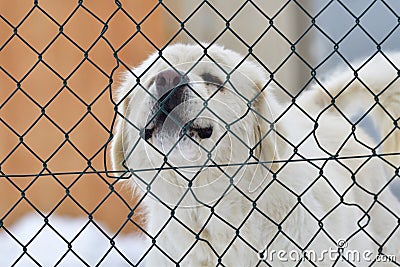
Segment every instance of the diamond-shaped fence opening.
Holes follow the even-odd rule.
[[[343,1],[339,0],[309,1],[284,0],[274,1],[248,0],[220,1],[171,1],[86,0],[56,1],[1,1],[0,6],[0,266],[277,266],[365,266],[400,266],[400,215],[395,196],[399,197],[399,91],[399,60],[388,51],[399,49],[400,4],[395,0]],[[382,84],[369,83],[363,70],[374,63],[377,58],[384,58],[376,70],[391,77]],[[353,259],[346,253],[355,239],[369,259]],[[317,113],[300,94],[311,94],[311,87],[320,92],[314,102],[321,107]],[[163,131],[172,135],[178,126],[178,139],[171,143],[165,138],[158,143],[151,141]],[[245,85],[250,79],[259,92],[254,96],[236,83],[238,74]],[[180,41],[197,47],[193,51],[181,46],[177,56],[171,56],[169,48]],[[184,115],[173,116],[172,99],[188,100],[181,107]],[[217,44],[240,53],[227,56],[213,52]],[[331,69],[336,65],[343,65],[348,74],[345,79]],[[313,255],[328,243],[333,249],[332,254]],[[264,101],[263,94],[277,99],[280,110]],[[353,102],[364,101],[356,114],[348,111]],[[341,79],[339,88],[332,92],[332,81],[329,77]],[[297,128],[292,114],[306,125],[306,129]],[[152,53],[153,57],[146,65],[132,70]],[[383,173],[388,177],[383,181],[367,175]],[[280,146],[286,147],[284,157],[275,151]],[[352,61],[361,54],[365,58],[356,64]],[[293,184],[292,176],[299,176],[302,180]],[[177,151],[185,155],[184,159],[175,158]],[[373,126],[370,118],[382,118]],[[117,156],[110,160],[110,147]],[[258,125],[254,130],[249,121],[256,121]],[[307,150],[311,143],[317,152]],[[232,67],[221,63],[234,61]],[[391,98],[396,105],[386,105]],[[148,112],[141,110],[151,103]],[[246,64],[252,60],[258,67]],[[266,150],[275,152],[266,157]],[[191,104],[199,109],[187,109]],[[290,125],[284,131],[280,125]],[[258,79],[261,71],[265,79]],[[122,126],[125,134],[119,135]]]
[[[31,47],[37,51],[43,51],[45,48],[58,33],[58,28],[57,24],[50,20],[47,14],[43,13],[40,9],[34,9],[32,12],[21,25],[18,29],[18,33]],[[32,28],[36,30],[34,32]]]

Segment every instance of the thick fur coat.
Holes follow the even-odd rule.
[[[396,125],[400,115],[400,83],[398,79],[400,64],[400,54],[377,55],[369,61],[360,61],[345,69],[332,72],[324,82],[317,81],[289,104],[279,103],[274,95],[275,90],[266,71],[255,63],[230,50],[214,45],[205,50],[198,45],[176,44],[152,55],[139,66],[125,74],[125,80],[117,91],[119,120],[116,126],[112,149],[112,160],[116,170],[130,170],[132,174],[131,185],[146,196],[147,216],[146,238],[149,242],[149,252],[146,256],[146,266],[249,266],[294,266],[301,262],[302,266],[336,266],[366,266],[383,258],[381,254],[396,256],[400,261],[400,205],[390,188],[390,183],[398,179],[400,143],[400,130]],[[366,112],[373,118],[380,133],[380,141],[376,142],[357,122],[361,117],[353,117]]]

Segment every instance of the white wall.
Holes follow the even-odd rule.
[[[277,81],[288,91],[295,92],[301,89],[310,75],[310,71],[296,55],[291,56],[287,62],[277,70],[279,66],[291,53],[290,42],[295,42],[304,31],[309,20],[294,2],[290,2],[286,7],[288,1],[284,0],[269,1],[257,0],[253,1],[257,8],[248,1],[241,10],[241,6],[247,1],[239,0],[221,1],[211,0],[209,2],[224,18],[220,17],[209,5],[205,4],[185,23],[185,29],[199,41],[208,42],[214,41],[219,34],[225,32],[217,39],[216,43],[244,54],[248,54],[248,48],[231,32],[233,31],[249,45],[253,47],[254,55],[260,59],[272,72],[276,72],[275,76]],[[187,19],[194,10],[200,5],[201,1],[170,0],[164,3],[182,20]],[[166,14],[166,22],[169,27],[169,37],[180,28],[175,19]],[[305,41],[296,47],[303,57],[309,59],[308,50],[304,48]],[[182,42],[193,42],[191,37],[186,34],[180,34],[176,40]],[[274,28],[267,29],[271,26],[268,17],[273,19]],[[231,30],[226,30],[226,20],[229,20]],[[302,4],[308,7],[310,0],[303,0]],[[256,40],[267,30],[267,31],[260,41]],[[281,32],[289,42],[280,35],[277,30]]]

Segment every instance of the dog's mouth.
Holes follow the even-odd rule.
[[[196,137],[196,136],[201,139],[206,139],[210,138],[213,132],[213,130],[212,126],[207,126],[203,127],[197,126],[195,125],[193,120],[188,122],[187,122],[182,128],[180,132],[180,136],[184,135],[188,135],[190,137]]]
[[[213,128],[211,125],[203,126],[199,126],[195,124],[194,120],[191,120],[183,125],[178,132],[178,137],[184,137],[186,136],[192,139],[201,139],[199,140],[207,139],[211,137],[213,132]],[[146,141],[150,141],[151,138],[162,132],[166,132],[166,135],[171,135],[172,129],[167,130],[164,128],[172,128],[170,127],[163,127],[163,125],[158,125],[151,127],[147,127],[142,130],[141,137]],[[179,125],[174,125],[177,126]]]

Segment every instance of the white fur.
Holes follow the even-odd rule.
[[[359,125],[353,135],[348,121],[330,104],[332,98],[339,94],[334,103],[350,118],[360,109],[366,110],[375,103],[365,84],[377,95],[396,78],[396,71],[380,54],[358,72],[360,80],[356,80],[340,95],[341,90],[355,77],[352,70],[335,71],[325,82],[317,83],[301,95],[291,107],[278,104],[274,97],[272,88],[262,89],[269,82],[264,70],[235,52],[214,45],[207,50],[208,58],[199,46],[177,44],[164,49],[162,59],[156,53],[133,71],[144,88],[136,84],[136,77],[129,73],[117,93],[120,103],[118,112],[130,122],[120,119],[116,128],[116,136],[113,146],[113,161],[115,169],[121,169],[121,161],[126,160],[126,164],[133,172],[132,185],[143,189],[147,207],[148,223],[146,236],[157,241],[146,257],[147,266],[184,266],[217,266],[219,256],[223,266],[263,266],[269,264],[273,266],[296,266],[293,261],[280,261],[275,253],[265,262],[259,262],[259,252],[267,248],[266,254],[280,250],[301,252],[301,248],[322,255],[325,250],[337,249],[337,241],[349,238],[347,250],[372,251],[375,258],[379,246],[384,244],[383,253],[400,257],[400,234],[399,229],[387,239],[398,226],[399,204],[387,184],[394,174],[394,168],[378,157],[367,160],[372,151],[364,143],[371,146],[375,143]],[[201,147],[187,139],[174,146],[178,137],[160,133],[150,139],[151,145],[139,137],[140,129],[144,127],[148,117],[155,88],[149,81],[171,65],[188,74],[191,81],[201,81],[200,74],[206,71],[226,81],[226,72],[231,74],[224,90],[216,93],[209,101],[208,108],[200,112],[199,124],[210,122],[215,127],[211,138],[200,141]],[[400,115],[400,85],[396,80],[379,100],[396,120]],[[393,121],[377,106],[372,115],[384,137],[393,129]],[[187,105],[181,107],[188,117],[195,118],[203,107],[203,100],[192,94]],[[400,152],[399,128],[383,145],[382,153]],[[202,98],[207,99],[215,92],[216,87],[194,82],[190,85]],[[330,266],[335,263],[325,255],[325,260],[314,262],[315,266]],[[207,158],[207,151],[211,151],[211,158],[217,164],[222,164],[221,169],[214,166],[202,168],[202,164],[213,165]],[[388,56],[400,68],[400,54],[393,53]],[[228,135],[218,141],[226,133],[226,126],[239,118],[243,119],[231,125]],[[393,156],[386,159],[398,168],[398,157]],[[351,263],[358,266],[370,264],[362,259]],[[336,266],[351,266],[341,258]],[[158,150],[168,154],[168,164],[164,164],[164,157]],[[270,122],[274,122],[275,132],[267,134],[270,130]],[[249,158],[249,148],[254,148],[253,153],[257,158]],[[366,210],[371,219],[362,218]],[[301,266],[312,265],[304,260]],[[192,180],[191,191],[187,184]],[[252,99],[250,111],[247,104]],[[352,172],[355,176],[356,184],[352,179]],[[171,166],[180,168],[172,171]],[[152,188],[145,188],[150,182]],[[375,202],[374,194],[379,194]]]

